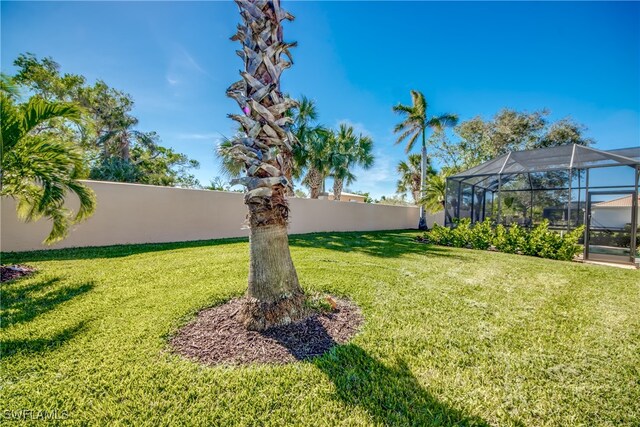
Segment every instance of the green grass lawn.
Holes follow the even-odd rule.
[[[2,264],[23,263],[39,268],[37,275],[2,285],[2,355],[1,417],[8,410],[65,410],[73,424],[198,425],[556,425],[640,425],[640,272],[497,253],[427,246],[412,242],[415,232],[379,232],[375,233],[329,233],[291,237],[292,254],[304,289],[349,297],[360,305],[366,320],[362,330],[349,345],[338,347],[319,359],[284,366],[204,367],[167,352],[167,336],[195,315],[197,310],[243,294],[248,268],[248,243],[242,239],[175,244],[122,246],[3,255]]]

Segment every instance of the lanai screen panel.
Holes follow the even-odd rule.
[[[609,187],[613,180],[599,178],[610,174],[624,180],[628,188],[635,189],[634,168],[640,165],[640,147],[636,147],[604,151],[577,145],[566,145],[504,154],[468,170],[450,177],[447,182],[445,221],[451,225],[453,218],[472,218],[474,222],[489,217],[495,218],[500,213],[505,213],[520,223],[529,224],[547,219],[553,224],[564,227],[577,225],[582,222],[587,192],[586,174],[591,171],[590,190]],[[628,173],[619,174],[623,170]]]

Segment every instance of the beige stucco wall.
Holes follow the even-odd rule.
[[[75,225],[66,239],[49,247],[40,244],[50,230],[50,224],[44,220],[27,224],[18,220],[15,213],[15,204],[11,198],[3,198],[1,202],[0,231],[0,250],[5,252],[68,247],[99,246],[132,243],[147,243],[185,241],[245,236],[249,233],[242,225],[247,212],[242,193],[235,193],[106,182],[86,181],[96,192],[98,203],[95,214],[85,222]],[[290,202],[291,213],[290,234],[328,231],[358,231],[415,228],[418,222],[418,209],[414,207],[402,207],[293,198]],[[442,214],[428,219],[429,226],[435,221],[442,223]],[[69,200],[69,207],[77,206],[77,200]]]

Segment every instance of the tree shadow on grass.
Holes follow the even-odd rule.
[[[347,404],[362,408],[379,424],[390,426],[488,426],[487,422],[478,417],[467,414],[440,401],[421,386],[407,365],[403,360],[398,360],[396,366],[387,366],[356,345],[350,344],[337,347],[323,357],[314,360],[313,364],[323,371],[336,387],[336,397]]]
[[[406,254],[421,254],[429,256],[464,258],[463,256],[450,250],[451,249],[416,242],[414,238],[416,232],[402,231],[380,231],[378,232],[359,232],[355,233],[349,232],[318,233],[303,235],[293,235],[289,237],[290,246],[297,247],[320,248],[344,252],[358,252],[382,258],[393,258],[402,256]]]
[[[2,298],[0,302],[0,311],[2,315],[1,327],[4,329],[14,324],[27,322],[32,320],[38,316],[54,309],[59,305],[89,291],[96,285],[92,282],[75,284],[59,287],[60,278],[41,279],[32,284],[24,286],[18,286],[4,285],[2,288]]]
[[[280,343],[298,360],[308,361],[325,373],[336,389],[335,397],[346,404],[362,408],[379,424],[389,426],[488,426],[487,421],[465,413],[441,402],[422,387],[404,360],[398,360],[395,367],[388,366],[371,356],[359,346],[352,344],[338,345],[324,328],[320,325],[314,328],[312,343],[297,336],[288,336],[277,331],[268,335]]]
[[[31,355],[55,350],[60,347],[86,329],[87,321],[82,321],[71,327],[66,328],[50,337],[46,338],[7,340],[0,341],[0,348],[2,349],[0,353],[0,361],[19,353],[24,354]]]
[[[339,232],[317,233],[290,235],[289,242],[292,247],[315,248],[329,249],[344,252],[359,252],[379,257],[399,257],[404,254],[411,253],[449,257],[463,258],[463,256],[446,248],[418,243],[414,240],[415,230],[394,230],[390,231],[352,232]],[[189,248],[208,247],[246,242],[248,238],[229,238],[224,239],[166,243],[160,243],[142,244],[44,250],[25,252],[14,252],[2,253],[3,263],[8,264],[55,260],[76,260],[124,257],[143,253],[165,251]]]
[[[205,240],[164,243],[132,244],[92,247],[52,249],[22,252],[8,252],[2,253],[2,258],[3,264],[11,264],[53,260],[57,261],[62,260],[76,260],[125,257],[143,253],[165,251],[180,249],[202,247],[208,247],[243,242],[247,242],[248,238],[225,238],[227,239]]]

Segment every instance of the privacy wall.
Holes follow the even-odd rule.
[[[134,243],[151,243],[185,241],[247,236],[249,231],[243,225],[247,212],[242,193],[225,192],[94,181],[85,181],[96,193],[98,205],[95,214],[87,220],[74,226],[66,239],[51,246],[45,246],[41,243],[50,231],[50,222],[42,220],[34,223],[23,223],[17,219],[13,199],[2,198],[0,225],[0,250],[4,252],[33,250],[51,248],[99,246]],[[378,205],[361,203],[291,198],[290,234],[330,231],[358,231],[404,229],[417,228],[419,212],[418,208]],[[428,225],[443,223],[442,213],[428,218]],[[71,199],[68,207],[75,209],[78,201]]]

